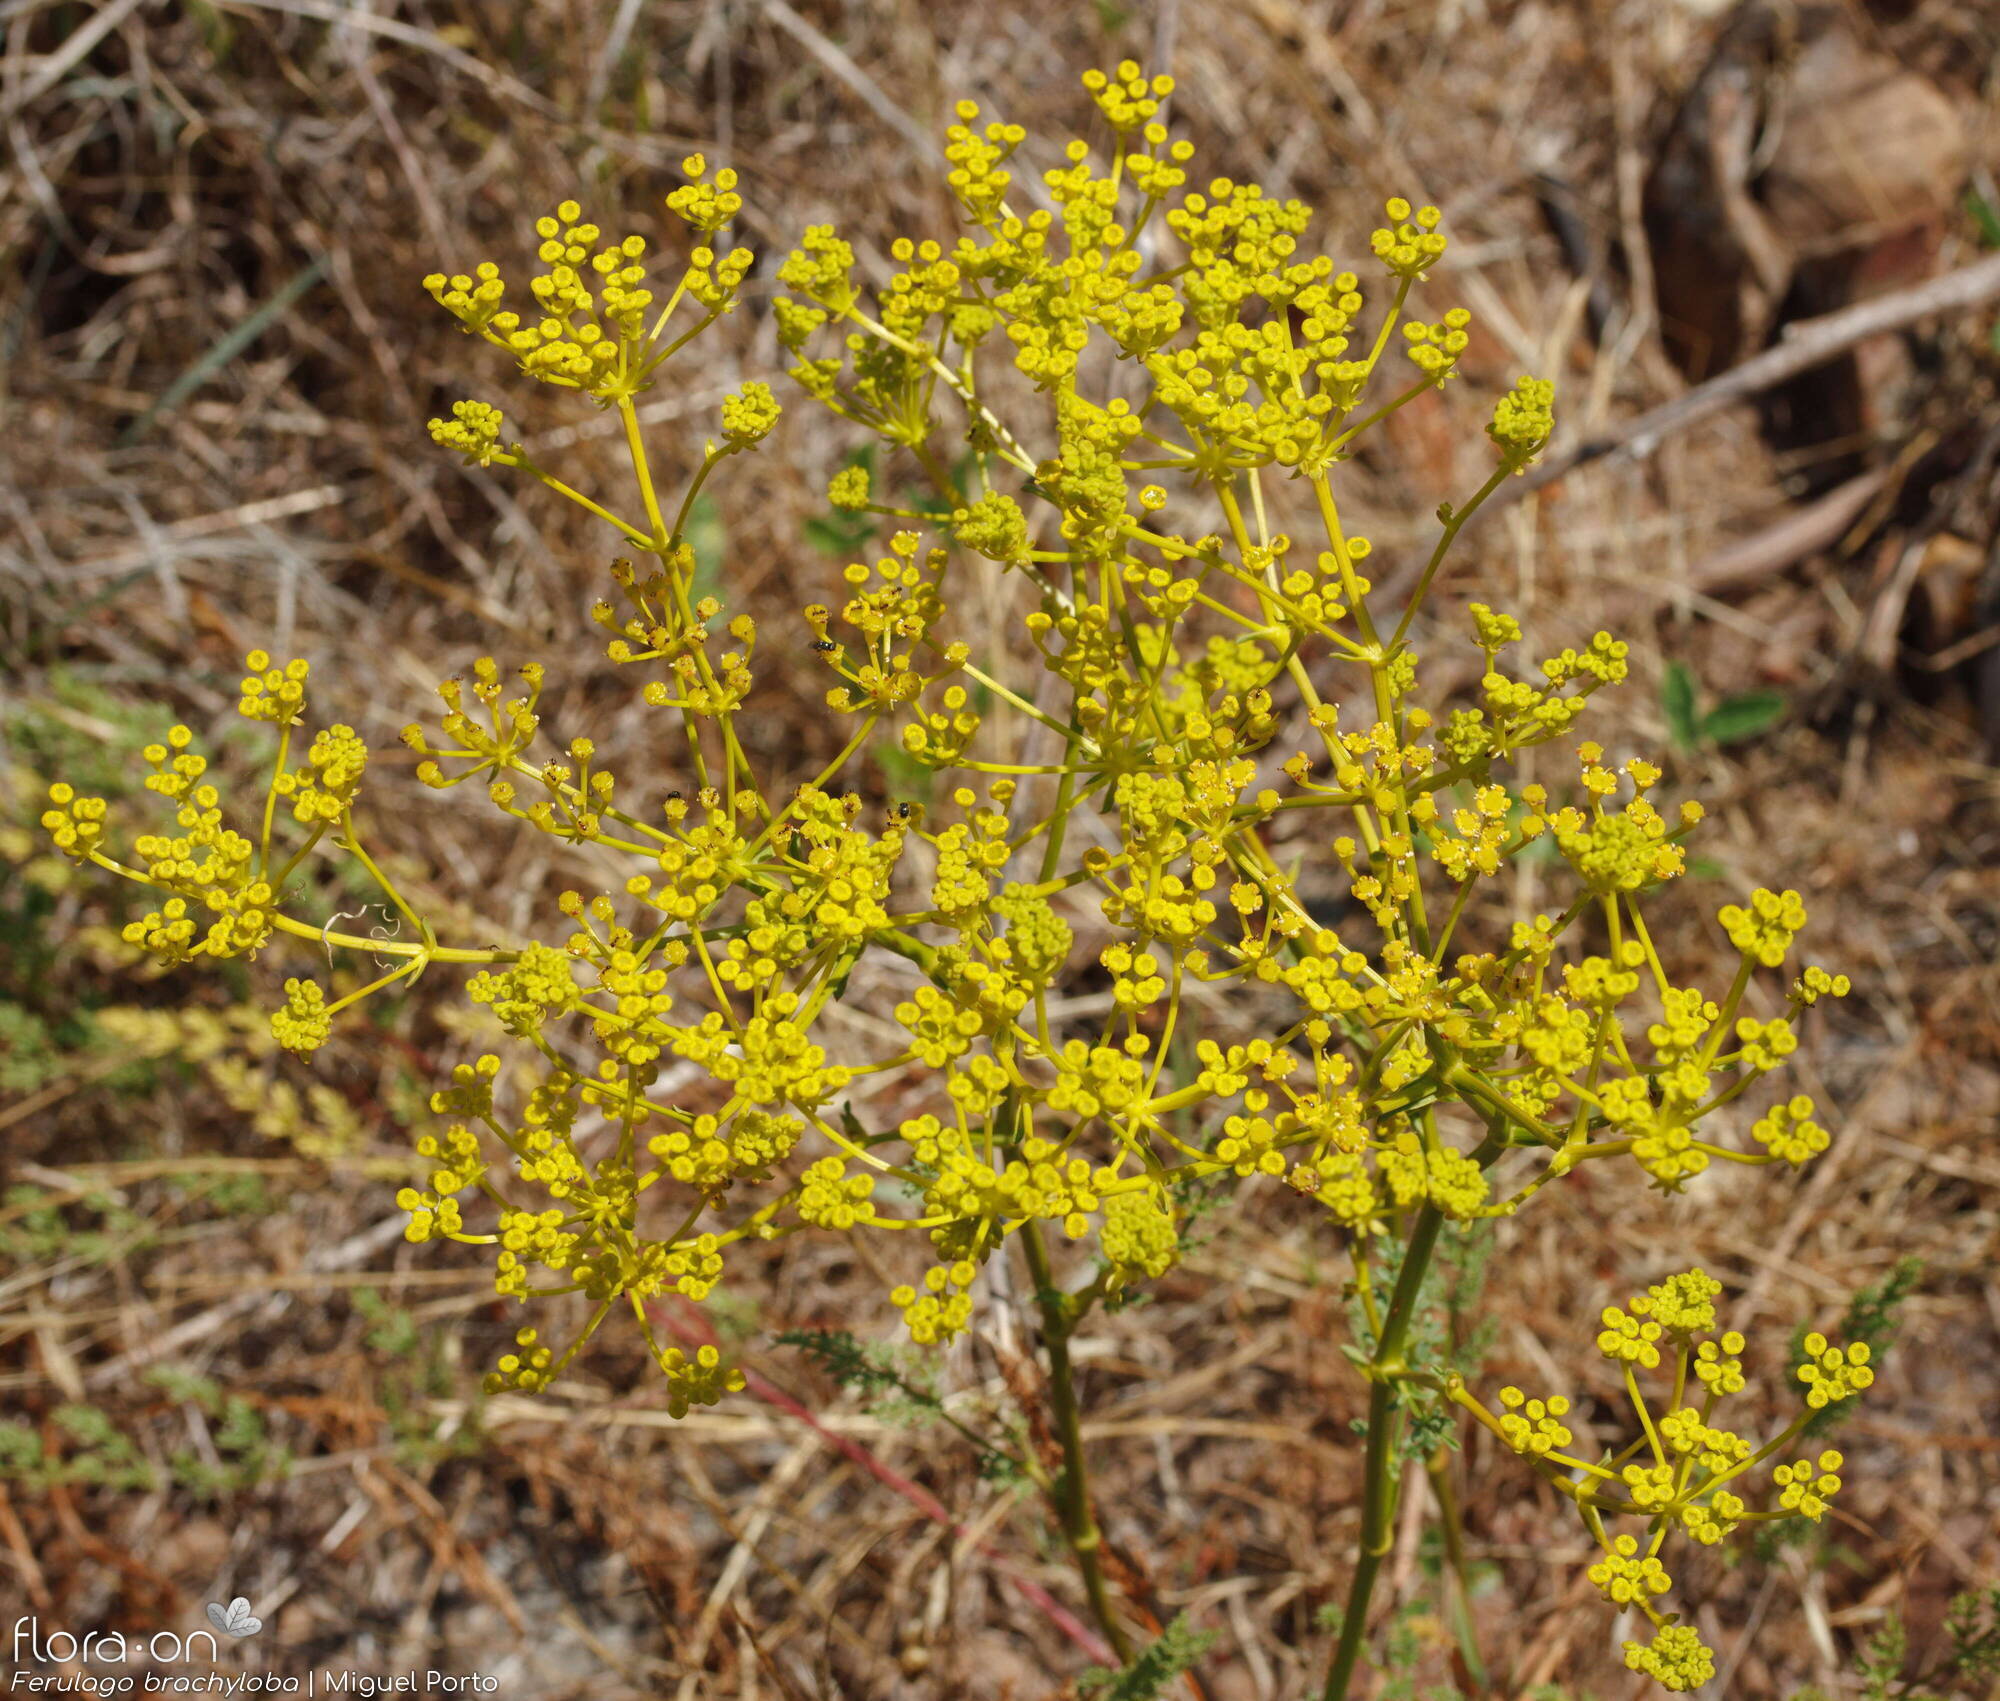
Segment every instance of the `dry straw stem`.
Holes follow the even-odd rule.
[[[818,1414],[758,1373],[746,1372],[746,1393],[804,1425],[812,1435],[967,1545],[969,1550],[986,1556],[1024,1599],[1092,1660],[1111,1661],[1117,1657],[1109,1646],[1035,1580],[1023,1575],[952,1515],[934,1495],[856,1440],[847,1427]],[[714,1343],[714,1332],[695,1309],[680,1303],[672,1312],[655,1308],[665,1326],[679,1339],[695,1344]]]

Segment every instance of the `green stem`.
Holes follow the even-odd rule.
[[[1451,1467],[1451,1450],[1441,1446],[1426,1463],[1426,1473],[1438,1505],[1446,1562],[1446,1592],[1448,1615],[1468,1679],[1475,1692],[1484,1692],[1490,1680],[1479,1652],[1471,1611],[1468,1572],[1460,1507]]]
[[[1077,775],[1076,762],[1081,729],[1073,713],[1065,735],[1065,747],[1052,809],[1039,878],[1042,884],[1055,879],[1060,867],[1062,850],[1075,801],[1073,793]]]
[[[1019,1230],[1041,1314],[1051,1377],[1051,1400],[1065,1466],[1054,1497],[1066,1540],[1074,1555],[1093,1614],[1122,1665],[1129,1665],[1136,1654],[1131,1640],[1113,1612],[1101,1559],[1101,1536],[1091,1510],[1078,1400],[1068,1344],[1076,1319],[1071,1296],[1055,1288],[1048,1253],[1037,1222],[1029,1218]]]
[[[1404,1355],[1419,1296],[1444,1219],[1435,1207],[1426,1205],[1417,1216],[1369,1369],[1372,1385],[1365,1454],[1362,1523],[1355,1566],[1339,1638],[1331,1655],[1322,1701],[1345,1701],[1365,1641],[1371,1598],[1381,1568],[1393,1544],[1399,1431],[1398,1384],[1407,1372]]]
[[[321,944],[370,952],[380,956],[423,957],[430,961],[467,964],[511,963],[518,960],[520,953],[499,948],[461,948],[441,947],[427,942],[369,938],[307,924],[281,914],[273,914],[272,921],[274,928],[299,938]]]
[[[1504,462],[1461,510],[1454,511],[1451,519],[1444,524],[1442,532],[1390,640],[1391,650],[1400,647],[1415,617],[1425,600],[1438,570],[1463,526],[1514,470]]]
[[[431,936],[426,924],[409,905],[395,886],[370,857],[359,840],[350,809],[344,809],[341,816],[340,827],[343,837],[338,843],[358,860],[397,909],[417,931],[421,939],[428,942]]]
[[[545,472],[524,456],[496,454],[491,458],[495,464],[515,467],[535,477],[547,487],[611,525],[632,542],[643,548],[653,548],[655,539],[564,482]]]
[[[285,773],[293,727],[289,721],[282,725],[271,787],[268,791],[264,810],[258,864],[259,876],[268,879],[270,867],[272,831],[278,795],[277,782]],[[270,882],[274,887],[281,882]]]

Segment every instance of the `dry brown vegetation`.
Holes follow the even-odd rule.
[[[1328,252],[1357,255],[1384,193],[1437,200],[1458,243],[1425,307],[1470,306],[1484,338],[1452,389],[1406,411],[1356,476],[1366,527],[1392,561],[1483,454],[1479,423],[1517,369],[1558,377],[1565,442],[1607,429],[1753,352],[1795,320],[1972,260],[1994,191],[2000,19],[1983,0],[1719,9],[1693,0],[1300,0],[975,4],[960,0],[386,0],[7,0],[0,4],[0,787],[0,1141],[0,1405],[69,1462],[89,1451],[59,1409],[93,1406],[156,1467],[154,1488],[0,1476],[0,1618],[133,1631],[196,1624],[203,1600],[249,1595],[269,1668],[483,1669],[512,1697],[1048,1698],[1084,1663],[1006,1578],[1071,1588],[1039,1507],[983,1483],[949,1433],[859,1414],[771,1334],[805,1324],[887,1334],[881,1276],[836,1240],[796,1237],[745,1266],[717,1320],[756,1369],[977,1533],[979,1551],[781,1407],[746,1396],[674,1425],[642,1349],[615,1336],[541,1402],[471,1397],[513,1322],[463,1249],[405,1246],[392,1202],[424,1082],[479,1048],[441,976],[350,1030],[311,1067],[263,1054],[231,1076],[181,1052],[141,1069],[90,1033],[94,1008],[210,1009],[270,995],[282,952],[241,979],[137,971],[107,939],[117,894],[55,876],[22,832],[55,765],[119,762],[171,717],[219,733],[248,647],[310,656],[321,706],[384,746],[368,816],[435,911],[513,934],[547,926],[556,892],[603,877],[591,859],[416,787],[393,735],[478,654],[550,662],[547,724],[592,735],[640,790],[672,776],[585,624],[607,541],[554,499],[430,449],[423,422],[461,394],[492,398],[581,486],[616,477],[611,422],[506,378],[417,287],[435,265],[524,257],[530,220],[566,194],[650,230],[681,155],[699,148],[741,170],[762,279],[804,224],[834,216],[877,272],[893,235],[948,228],[932,143],[962,93],[1030,126],[1043,165],[1083,116],[1075,73],[1129,54],[1179,74],[1172,118],[1216,171],[1312,201]],[[1581,468],[1485,522],[1456,564],[1433,647],[1448,668],[1455,597],[1488,596],[1546,644],[1612,620],[1640,657],[1609,721],[1621,754],[1664,747],[1664,658],[1684,660],[1711,699],[1776,689],[1787,712],[1756,739],[1673,759],[1716,820],[1664,939],[1692,975],[1720,955],[1714,908],[1758,881],[1807,894],[1814,959],[1850,970],[1859,993],[1813,1029],[1802,1084],[1838,1113],[1833,1151],[1802,1176],[1719,1176],[1671,1201],[1590,1175],[1496,1238],[1487,1375],[1573,1390],[1592,1422],[1614,1416],[1587,1342],[1597,1308],[1692,1260],[1720,1276],[1768,1374],[1800,1319],[1823,1323],[1908,1254],[1925,1265],[1882,1380],[1842,1435],[1854,1487],[1824,1534],[1753,1565],[1693,1560],[1680,1581],[1726,1668],[1718,1697],[1840,1688],[1855,1645],[1895,1609],[1926,1649],[1951,1591],[2000,1577],[2000,787],[2000,406],[1992,308],[1919,325],[1688,431]],[[1353,1540],[1357,1393],[1332,1252],[1276,1189],[1245,1193],[1190,1262],[1086,1343],[1101,1509],[1136,1601],[1220,1632],[1201,1677],[1215,1701],[1306,1695]],[[1631,1694],[1573,1520],[1477,1438],[1462,1458],[1481,1638],[1507,1693]],[[760,455],[727,466],[703,542],[731,596],[785,635],[839,566],[806,535],[848,440],[802,403]],[[660,459],[686,467],[723,391],[776,365],[766,287],[645,409]],[[836,747],[803,660],[764,672],[760,762],[801,776]],[[1016,1293],[942,1377],[1006,1406]],[[1396,1555],[1391,1605],[1435,1599],[1414,1539]]]

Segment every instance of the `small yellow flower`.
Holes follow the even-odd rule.
[[[1627,1669],[1649,1675],[1671,1692],[1683,1693],[1700,1687],[1714,1679],[1715,1669],[1712,1652],[1701,1643],[1698,1633],[1690,1627],[1674,1625],[1660,1628],[1650,1645],[1628,1640],[1622,1646]]]
[[[1608,1603],[1619,1606],[1642,1605],[1652,1598],[1665,1593],[1672,1584],[1662,1564],[1650,1554],[1640,1558],[1636,1539],[1628,1534],[1617,1537],[1611,1552],[1589,1569],[1588,1575]]]
[[[1842,1485],[1837,1473],[1843,1464],[1843,1456],[1836,1450],[1828,1449],[1819,1454],[1816,1461],[1801,1460],[1777,1466],[1773,1472],[1773,1482],[1780,1489],[1779,1505],[1782,1510],[1797,1513],[1817,1523]]]
[[[285,1049],[301,1054],[309,1054],[325,1044],[331,1033],[331,1020],[325,1009],[324,991],[313,980],[293,978],[285,982],[286,1003],[281,1009],[273,1013],[270,1024],[272,1035]]]
[[[480,401],[467,399],[452,403],[452,419],[433,418],[427,425],[432,439],[441,446],[458,451],[470,465],[488,466],[500,448],[500,432],[505,418],[500,410]]]
[[[1499,1420],[1502,1436],[1516,1452],[1541,1456],[1569,1445],[1574,1437],[1562,1420],[1570,1411],[1570,1402],[1564,1396],[1553,1396],[1546,1400],[1528,1398],[1520,1389],[1510,1386],[1501,1389],[1500,1398],[1504,1411]]]
[[[1524,467],[1545,446],[1554,428],[1553,402],[1554,388],[1551,382],[1523,376],[1514,389],[1497,404],[1488,432],[1509,466]]]
[[[1774,892],[1761,887],[1753,893],[1749,904],[1726,906],[1718,916],[1732,944],[1748,958],[1769,968],[1781,966],[1797,933],[1803,929],[1807,918],[1803,903],[1797,891]]]
[[[1874,1372],[1870,1365],[1871,1350],[1866,1342],[1853,1342],[1844,1349],[1830,1344],[1824,1335],[1814,1332],[1806,1335],[1803,1344],[1807,1359],[1797,1370],[1797,1379],[1806,1386],[1806,1404],[1816,1411],[1873,1385]]]

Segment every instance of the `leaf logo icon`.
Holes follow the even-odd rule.
[[[244,1638],[254,1635],[263,1628],[262,1620],[253,1615],[247,1598],[239,1596],[230,1601],[227,1607],[211,1602],[206,1607],[206,1616],[217,1629],[234,1638]]]

